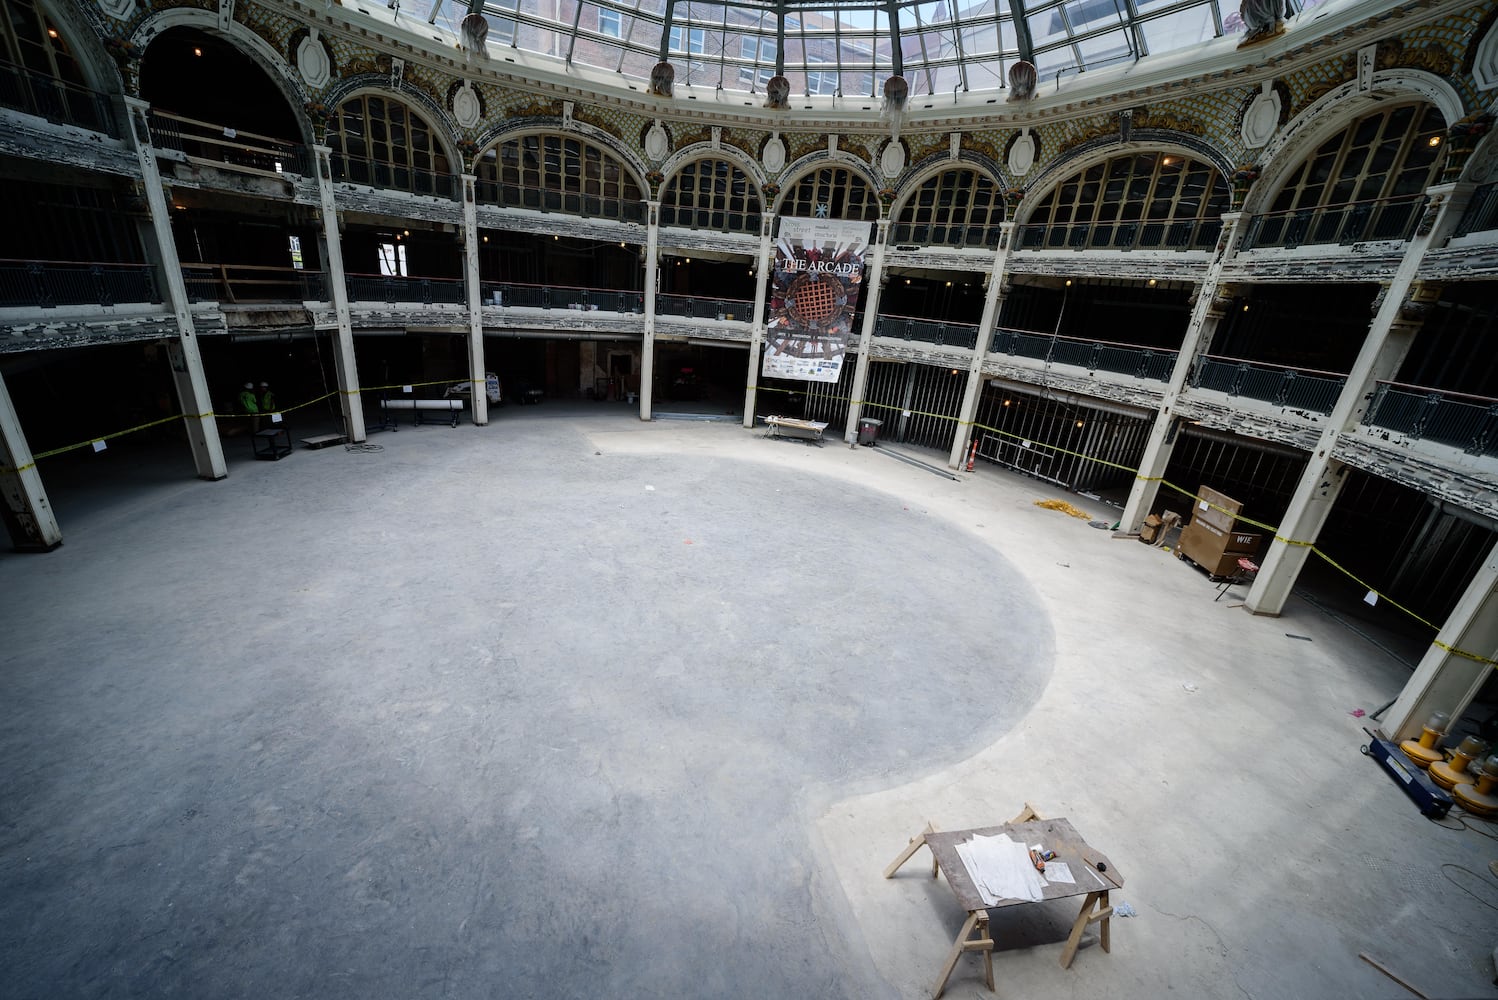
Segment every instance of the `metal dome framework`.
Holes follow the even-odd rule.
[[[1182,49],[1245,30],[1236,0],[983,0],[964,7],[961,0],[767,0],[733,0],[713,3],[685,0],[482,0],[481,10],[489,24],[488,42],[611,72],[632,81],[647,81],[656,62],[670,62],[678,85],[759,94],[773,76],[786,76],[793,96],[871,98],[881,93],[885,79],[904,76],[913,97],[1004,89],[1009,66],[1022,59],[1035,64],[1041,85],[1067,76]],[[456,32],[467,9],[456,0],[407,0],[429,20]],[[1323,0],[1278,0],[1285,18],[1320,4]]]

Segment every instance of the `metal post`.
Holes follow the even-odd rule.
[[[367,438],[359,387],[346,279],[341,252],[341,240],[332,181],[331,148],[323,145],[314,146],[323,230],[323,247],[327,270],[330,297],[334,306],[336,322],[336,341],[333,353],[347,440],[352,443],[364,442]]]
[[[151,142],[148,121],[149,104],[137,98],[125,97],[126,105],[149,212],[155,255],[160,264],[165,290],[174,313],[178,331],[172,366],[174,380],[198,477],[217,481],[227,476],[227,468],[196,337],[187,291],[171,227],[169,210]]]

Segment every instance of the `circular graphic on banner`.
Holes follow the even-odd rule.
[[[847,307],[847,295],[839,280],[815,274],[805,274],[795,278],[789,287],[785,301],[787,314],[799,325],[808,331],[820,331],[835,324]]]

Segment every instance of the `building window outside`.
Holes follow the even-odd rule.
[[[381,276],[407,276],[405,245],[397,242],[386,242],[378,245],[378,252],[380,272]]]
[[[756,65],[752,67],[741,67],[739,71],[739,80],[741,85],[754,89],[763,88],[774,75],[778,52],[777,44],[774,39],[743,35],[740,39],[740,52],[741,58]]]
[[[619,39],[622,35],[622,15],[620,11],[607,8],[599,8],[598,16],[599,30],[601,34]]]
[[[669,49],[673,52],[695,54],[704,54],[706,46],[706,34],[705,29],[695,28],[687,29],[684,37],[683,30],[679,25],[671,28],[669,39]],[[686,48],[682,46],[685,37]]]

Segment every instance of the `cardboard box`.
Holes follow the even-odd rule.
[[[1153,544],[1158,540],[1162,521],[1160,517],[1152,514],[1147,517],[1141,527],[1139,535],[1140,541],[1149,544]]]

